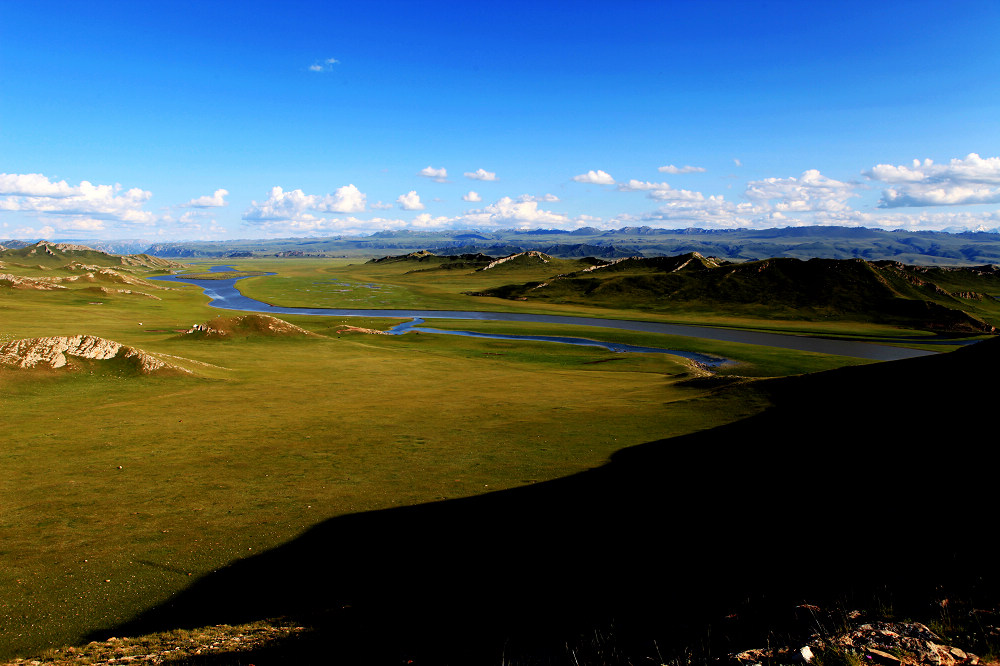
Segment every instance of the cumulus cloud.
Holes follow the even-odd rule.
[[[354,185],[350,184],[339,188],[332,194],[322,195],[309,195],[298,189],[286,192],[278,185],[271,189],[267,199],[263,201],[252,201],[251,205],[243,215],[244,220],[252,222],[283,221],[311,221],[317,219],[313,212],[326,213],[345,213],[360,212],[364,210],[366,198]]]
[[[573,224],[573,220],[566,215],[538,209],[538,201],[519,201],[507,196],[481,210],[470,211],[463,218],[466,223],[478,226],[490,226],[495,227],[514,226],[523,228],[540,225],[550,225],[556,227],[562,227]]]
[[[366,201],[366,196],[357,189],[352,183],[338,188],[333,195],[327,195],[323,199],[323,206],[318,209],[324,212],[343,213],[349,213],[360,212],[365,209]]]
[[[794,212],[823,211],[834,212],[848,209],[846,200],[857,195],[858,185],[839,181],[823,176],[817,169],[806,170],[799,178],[769,178],[748,183],[745,195],[764,211]]]
[[[1000,203],[1000,157],[984,158],[975,153],[971,153],[963,159],[953,159],[947,164],[935,164],[930,158],[923,161],[914,160],[911,166],[880,164],[862,173],[868,178],[895,185],[884,190],[878,205],[882,208],[911,207],[991,203]]]
[[[230,193],[225,189],[218,189],[211,195],[206,195],[191,200],[181,206],[186,207],[201,208],[222,207],[227,206],[228,202],[223,198]]]
[[[720,195],[685,200],[681,199],[668,201],[655,211],[638,216],[619,216],[616,223],[628,225],[639,223],[664,223],[673,227],[732,228],[754,225],[755,208],[749,203],[734,204]]]
[[[370,205],[371,208],[377,210],[382,210],[389,209],[393,208],[393,204],[389,203],[384,203],[381,201],[379,201]]]
[[[575,182],[605,185],[612,185],[616,183],[612,176],[602,170],[592,171],[572,177]]]
[[[447,182],[447,172],[446,168],[435,168],[431,166],[427,166],[419,171],[418,175],[434,180],[436,182],[442,183]]]
[[[834,213],[828,212],[818,213],[814,218],[814,223],[826,225],[876,227],[891,229],[924,230],[944,230],[952,232],[996,230],[1000,225],[1000,211],[964,212],[935,212],[925,211],[918,214],[895,212],[886,212],[872,213],[852,210]]]
[[[463,201],[470,202],[481,202],[482,200],[481,196],[477,192],[470,190],[467,194],[462,197]]]
[[[687,201],[700,201],[704,200],[704,196],[700,192],[685,190],[678,190],[674,189],[666,182],[657,183],[632,179],[626,183],[618,184],[617,190],[626,192],[639,191],[644,191],[648,192],[648,197],[656,200],[665,201],[672,201],[676,200]]]
[[[335,64],[339,64],[339,60],[332,58],[328,58],[323,60],[317,61],[310,65],[308,69],[312,72],[326,72],[331,70]]]
[[[471,179],[483,181],[496,181],[497,179],[495,172],[488,172],[481,168],[480,168],[473,172],[465,172],[464,176]]]
[[[397,202],[402,210],[422,210],[426,207],[424,205],[420,200],[419,195],[414,191],[412,190],[406,194],[401,195],[397,198]]]
[[[678,167],[673,165],[657,167],[659,172],[673,174],[683,174],[704,172],[707,170],[703,167],[691,166]]]
[[[454,223],[454,219],[449,217],[441,216],[436,217],[432,216],[428,213],[421,213],[414,218],[407,226],[420,229],[435,229],[448,228]]]
[[[155,216],[141,208],[153,194],[137,187],[126,190],[119,184],[111,185],[96,185],[84,180],[77,186],[72,186],[64,181],[53,182],[41,174],[5,174],[0,174],[0,211],[33,213],[85,220],[105,220],[133,224],[153,224]],[[60,224],[74,224],[66,221]]]

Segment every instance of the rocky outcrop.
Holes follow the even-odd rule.
[[[116,289],[100,286],[84,288],[83,291],[105,294],[117,294],[132,295],[155,300],[162,300],[159,296],[129,289]]]
[[[550,263],[551,257],[541,252],[532,250],[513,254],[496,260],[477,270],[482,271],[490,270],[505,263],[517,260],[526,261],[533,263]]]
[[[642,259],[642,257],[636,256],[632,256],[628,257],[623,257],[615,259],[603,264],[589,266],[581,271],[582,273],[590,272],[618,264],[627,260],[635,260]]]
[[[763,663],[778,663],[783,664],[820,662],[827,663],[838,663],[846,660],[826,660],[823,655],[847,653],[854,656],[854,660],[848,659],[845,663],[877,664],[881,666],[976,666],[981,663],[978,656],[950,645],[926,626],[916,622],[871,622],[839,634],[824,636],[815,634],[803,645],[749,650],[730,656],[731,662],[742,666],[756,666]]]
[[[66,287],[58,283],[59,278],[33,278],[18,276],[10,274],[0,274],[0,287],[5,287],[15,289],[54,290],[61,289],[66,289]]]
[[[337,334],[349,333],[353,333],[377,335],[392,335],[388,331],[384,331],[376,329],[358,327],[347,325],[337,329]]]
[[[115,341],[88,335],[45,337],[16,340],[0,345],[0,364],[23,368],[35,368],[40,366],[55,369],[66,367],[73,368],[73,359],[109,360],[117,358],[128,360],[140,374],[149,374],[165,371],[191,372],[185,369],[165,362],[142,350],[124,345]]]
[[[65,243],[54,243],[46,241],[40,241],[34,246],[41,249],[48,254],[54,254],[53,250],[61,252],[72,251],[83,251],[98,252],[95,249],[85,245]]]

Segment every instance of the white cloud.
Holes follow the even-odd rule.
[[[736,158],[733,158],[733,161],[736,167],[742,167],[742,163],[740,159]]]
[[[678,167],[673,165],[657,167],[659,172],[673,174],[683,174],[704,172],[707,170],[703,167],[691,166]]]
[[[326,195],[323,200],[323,206],[317,210],[325,212],[344,213],[364,212],[366,203],[366,196],[357,189],[352,183],[338,188],[333,195]]]
[[[389,203],[384,203],[381,201],[379,201],[370,205],[371,208],[377,210],[382,210],[389,209],[393,208],[393,204]]]
[[[649,198],[662,201],[672,201],[676,200],[689,201],[700,201],[704,200],[704,196],[700,192],[685,190],[677,190],[672,188],[669,184],[664,182],[656,183],[632,179],[627,183],[623,183],[619,184],[617,189],[624,192],[635,191],[647,191]]]
[[[181,206],[186,207],[203,208],[218,207],[223,207],[229,204],[224,198],[230,193],[224,189],[218,189],[211,195],[206,195],[191,200]]]
[[[878,206],[882,208],[912,207],[990,203],[1000,203],[1000,157],[982,158],[977,154],[971,153],[963,159],[953,159],[947,164],[938,165],[929,159],[922,161],[914,160],[911,166],[896,166],[880,164],[863,173],[867,178],[896,185],[883,191]]]
[[[619,184],[617,188],[620,191],[641,191],[664,190],[671,189],[670,185],[664,182],[660,183],[655,183],[647,181],[640,181],[632,179],[625,183]]]
[[[722,195],[692,200],[681,199],[668,201],[656,211],[638,216],[624,215],[617,218],[617,224],[632,225],[638,223],[665,223],[673,227],[730,228],[754,225],[754,207],[749,203],[738,204],[728,201]]]
[[[488,172],[481,168],[480,168],[473,172],[465,172],[464,176],[471,179],[485,181],[496,181],[497,179],[495,172]]]
[[[424,205],[420,200],[419,195],[414,191],[412,190],[406,194],[401,195],[397,198],[397,202],[402,210],[422,210],[426,207]]]
[[[573,177],[573,180],[577,182],[604,185],[613,185],[615,182],[613,178],[607,173],[601,170],[594,171],[592,170],[586,173],[578,175]]]
[[[323,60],[314,62],[313,64],[308,67],[309,71],[314,72],[326,72],[331,70],[335,64],[339,64],[339,60],[332,58],[328,58]]]
[[[481,202],[482,200],[481,196],[477,192],[470,190],[467,194],[462,197],[463,201],[470,202]]]
[[[0,174],[0,196],[51,197],[55,198],[72,196],[78,191],[63,181],[54,183],[42,174]]]
[[[120,184],[110,185],[94,185],[88,181],[83,181],[77,186],[71,186],[64,181],[53,182],[41,174],[0,174],[0,211],[17,212],[26,212],[83,219],[100,219],[132,224],[152,224],[155,220],[155,215],[141,209],[153,193],[136,187],[125,191]]]
[[[56,233],[56,229],[48,225],[38,229],[26,227],[16,229],[14,233],[16,237],[23,238],[51,238]]]
[[[539,196],[524,194],[516,199],[517,202],[531,202],[529,201],[551,203],[561,201],[558,197],[551,194],[547,193]]]
[[[421,213],[414,218],[407,226],[414,228],[425,229],[434,229],[447,228],[454,223],[454,219],[442,216],[434,217],[427,213]]]
[[[418,175],[428,178],[441,183],[447,182],[447,172],[446,168],[435,168],[431,166],[427,166],[419,171]]]
[[[783,212],[826,211],[831,212],[849,209],[846,202],[848,198],[859,196],[856,192],[858,185],[839,181],[825,177],[818,170],[812,169],[804,172],[800,178],[769,178],[748,183],[745,195],[765,212],[772,210]]]
[[[538,209],[538,201],[518,201],[508,197],[504,197],[483,209],[471,211],[464,216],[464,222],[477,226],[491,226],[495,227],[514,226],[523,228],[540,225],[551,225],[557,227],[564,227],[573,224],[573,220],[566,215]]]
[[[966,212],[924,212],[913,214],[897,212],[871,213],[854,210],[849,210],[837,213],[821,212],[814,217],[815,223],[829,225],[879,227],[892,229],[927,230],[945,230],[953,232],[985,230],[994,230],[1000,226],[1000,211]]]
[[[261,202],[254,201],[243,215],[243,219],[251,222],[284,221],[296,220],[312,221],[318,218],[310,212],[345,213],[360,212],[365,209],[365,195],[351,184],[339,188],[332,194],[322,195],[307,195],[300,189],[285,192],[279,185],[272,188],[267,199]]]

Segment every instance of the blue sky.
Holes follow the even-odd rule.
[[[1000,2],[925,2],[449,2],[40,3],[0,1],[0,239],[211,239],[367,233],[384,229],[480,228],[757,227],[828,224],[915,229],[1000,229]]]

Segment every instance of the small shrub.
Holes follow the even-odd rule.
[[[861,666],[862,662],[861,658],[853,652],[837,646],[830,646],[815,656],[812,662],[813,666]]]

